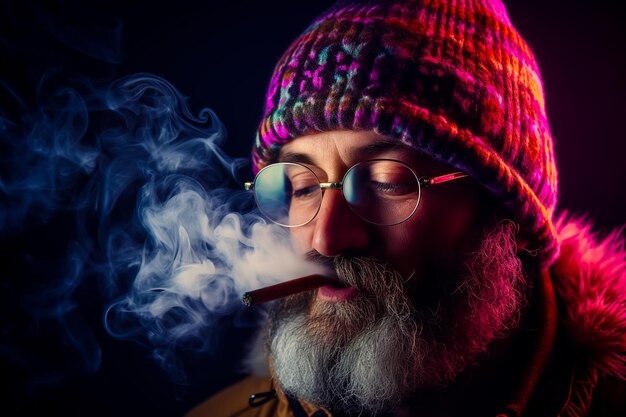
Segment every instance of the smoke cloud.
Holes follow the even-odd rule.
[[[37,89],[37,109],[30,109],[14,94],[17,117],[4,110],[0,114],[0,199],[0,228],[4,242],[37,239],[54,260],[44,278],[22,277],[24,271],[15,273],[8,290],[17,294],[19,304],[33,324],[47,319],[63,330],[64,341],[78,353],[84,369],[96,371],[102,358],[94,333],[81,317],[76,298],[82,287],[97,288],[104,300],[103,325],[111,336],[148,343],[156,359],[178,379],[176,353],[180,347],[209,352],[215,339],[218,320],[243,308],[240,299],[242,292],[320,270],[295,255],[284,230],[263,220],[254,207],[252,195],[242,188],[247,160],[229,158],[220,148],[226,132],[215,114],[207,108],[194,117],[180,92],[164,79],[146,73],[128,76],[101,87],[88,79],[47,72]],[[41,271],[44,263],[41,253],[28,255],[23,262]],[[37,285],[28,286],[25,296],[15,283],[19,279],[33,279]],[[11,351],[10,341],[2,350]]]

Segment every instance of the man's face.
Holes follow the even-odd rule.
[[[519,294],[524,281],[519,261],[515,255],[514,228],[510,223],[496,225],[490,201],[471,179],[466,178],[424,189],[418,210],[405,222],[391,226],[379,226],[368,223],[353,212],[339,190],[325,190],[318,215],[308,224],[290,230],[297,249],[313,260],[327,265],[349,290],[328,287],[308,294],[288,298],[277,303],[272,310],[269,344],[274,371],[284,391],[322,406],[346,411],[379,410],[407,399],[417,388],[450,382],[494,337],[512,323],[520,309]],[[406,146],[385,139],[371,132],[334,131],[298,138],[283,146],[278,161],[303,163],[311,168],[322,182],[339,182],[350,167],[360,162],[375,159],[394,159],[409,165],[419,176],[438,176],[455,171]]]
[[[477,223],[481,221],[479,211],[481,203],[477,186],[468,178],[425,189],[416,213],[405,222],[394,226],[375,226],[368,223],[352,212],[341,192],[334,190],[325,191],[321,208],[314,220],[307,225],[291,229],[293,240],[302,252],[315,251],[323,256],[332,257],[339,255],[365,255],[384,261],[397,270],[415,285],[423,279],[418,273],[429,261],[452,262],[462,250],[468,250],[470,245],[476,241]],[[299,138],[285,145],[280,154],[279,160],[283,162],[304,162],[313,169],[323,183],[341,181],[346,171],[356,163],[373,159],[394,159],[406,163],[420,176],[435,176],[450,173],[456,170],[439,163],[409,147],[387,140],[372,132],[334,131]]]

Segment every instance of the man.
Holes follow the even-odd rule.
[[[598,243],[587,224],[554,217],[557,192],[557,173],[539,71],[532,53],[512,25],[500,1],[342,1],[321,16],[289,48],[278,63],[271,82],[252,160],[258,173],[253,186],[260,209],[270,220],[289,228],[294,244],[306,257],[327,267],[335,283],[276,301],[270,308],[268,322],[261,332],[261,358],[268,366],[268,375],[250,377],[220,393],[192,411],[189,416],[314,416],[357,415],[493,416],[624,415],[623,380],[626,376],[626,299],[625,254],[617,233]]]

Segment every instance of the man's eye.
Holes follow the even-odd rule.
[[[412,183],[406,182],[393,182],[395,183],[383,182],[371,181],[370,186],[373,191],[377,193],[391,194],[398,195],[407,194],[416,190]]]
[[[292,192],[292,198],[302,199],[305,198],[309,197],[315,194],[315,193],[319,188],[320,187],[316,185],[312,185],[310,186],[298,188],[294,188]]]

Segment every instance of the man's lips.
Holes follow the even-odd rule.
[[[353,298],[358,294],[359,290],[355,287],[347,286],[339,281],[337,281],[337,284],[332,284],[321,286],[318,290],[317,296],[321,300],[333,302],[345,301],[349,300]]]

